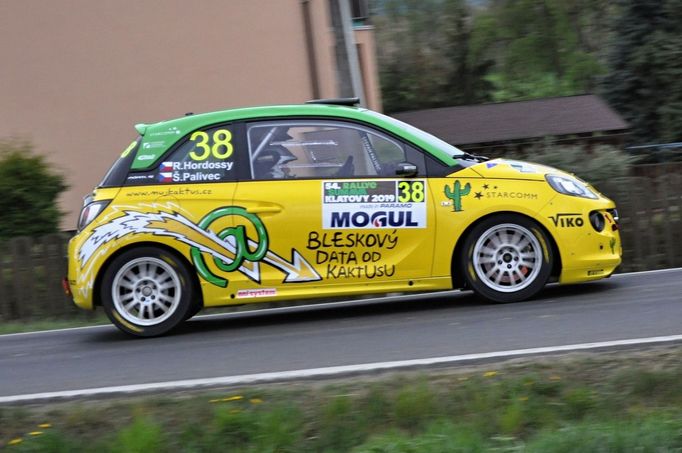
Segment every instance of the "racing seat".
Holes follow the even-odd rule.
[[[334,175],[336,177],[350,177],[354,175],[354,171],[353,156],[349,155],[343,164],[336,172]]]

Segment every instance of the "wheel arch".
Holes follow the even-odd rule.
[[[554,258],[550,275],[550,281],[554,281],[558,279],[562,268],[562,258],[555,238],[543,223],[533,217],[521,212],[515,211],[496,211],[485,215],[477,219],[466,227],[462,234],[458,237],[451,257],[451,275],[453,288],[457,289],[466,287],[466,280],[464,274],[464,270],[458,264],[459,258],[463,252],[464,243],[467,237],[476,226],[482,222],[494,216],[510,214],[522,216],[532,221],[539,226],[549,239],[551,249]]]
[[[198,276],[192,265],[186,257],[173,248],[162,243],[150,241],[142,241],[129,244],[117,250],[109,256],[101,266],[95,279],[92,296],[93,300],[93,307],[100,306],[101,308],[102,303],[100,295],[102,281],[107,270],[111,264],[116,258],[124,253],[133,249],[145,247],[152,247],[166,252],[172,255],[185,267],[192,280],[193,287],[197,289],[196,294],[198,304],[203,307],[203,294]]]

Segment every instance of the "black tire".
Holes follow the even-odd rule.
[[[192,306],[185,317],[185,321],[190,319],[196,315],[203,309],[203,304],[198,300],[194,300]]]
[[[500,214],[488,218],[476,225],[466,237],[460,262],[468,286],[479,296],[489,301],[503,303],[516,302],[528,299],[538,293],[547,283],[552,269],[553,255],[549,239],[543,229],[533,220],[518,214]]]
[[[117,328],[128,334],[141,337],[153,337],[166,333],[184,321],[195,306],[192,302],[196,292],[190,275],[185,265],[171,253],[154,247],[140,247],[124,252],[113,260],[107,268],[103,277],[101,288],[102,305],[107,316]]]

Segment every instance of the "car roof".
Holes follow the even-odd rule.
[[[325,116],[349,118],[363,118],[362,112],[368,111],[363,108],[334,105],[314,104],[304,104],[302,105],[278,105],[240,108],[197,114],[189,113],[182,117],[150,124],[139,124],[135,126],[139,133],[143,135],[157,131],[164,131],[172,127],[177,128],[180,132],[180,136],[197,129],[214,124],[224,122],[292,116]]]
[[[296,105],[278,105],[240,108],[197,114],[190,114],[177,118],[150,124],[142,123],[134,126],[141,136],[140,150],[132,165],[132,170],[141,170],[151,168],[167,150],[187,134],[198,129],[217,124],[236,121],[263,120],[282,118],[305,117],[327,118],[332,119],[337,118],[360,122],[386,130],[412,142],[416,145],[428,151],[435,157],[444,162],[448,161],[452,156],[422,140],[413,134],[406,134],[406,130],[412,127],[393,118],[365,108],[333,104],[311,103]]]

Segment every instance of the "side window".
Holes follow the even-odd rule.
[[[412,158],[423,175],[424,159],[421,154],[392,138],[367,127],[350,123],[316,120],[295,120],[252,123],[248,127],[248,142],[250,161],[253,178],[257,180],[284,179],[320,179],[366,177],[395,177],[397,165]]]
[[[205,183],[231,181],[236,180],[236,169],[232,127],[229,124],[216,127],[194,131],[185,141],[168,156],[163,158],[156,168],[152,171],[131,173],[128,177],[128,184],[168,184]]]

